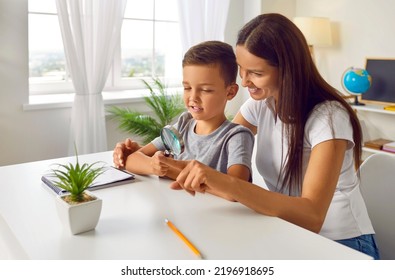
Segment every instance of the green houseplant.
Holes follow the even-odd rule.
[[[185,109],[182,98],[179,94],[169,94],[166,87],[159,78],[153,78],[153,81],[152,85],[146,81],[142,80],[151,95],[144,97],[144,99],[148,107],[152,108],[153,116],[129,109],[130,108],[122,108],[114,106],[110,107],[107,111],[112,119],[119,121],[119,128],[123,131],[131,133],[131,134],[141,136],[143,144],[147,144],[152,140],[160,135],[160,130],[165,126],[172,123],[176,117],[178,117]]]
[[[53,168],[50,176],[54,178],[53,184],[62,189],[66,190],[68,193],[58,196],[57,197],[56,202],[58,214],[63,224],[69,229],[72,234],[77,234],[91,230],[95,228],[98,222],[100,216],[102,205],[102,200],[91,193],[87,189],[99,175],[105,172],[105,167],[98,162],[90,164],[85,163],[81,165],[78,160],[78,155],[76,155],[76,163],[60,164],[56,164],[57,168]]]

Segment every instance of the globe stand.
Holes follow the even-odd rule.
[[[358,97],[359,96],[355,95],[354,102],[352,103],[350,103],[350,105],[359,106],[364,106],[365,104],[358,101]]]

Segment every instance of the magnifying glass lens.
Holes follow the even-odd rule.
[[[161,137],[162,141],[167,149],[175,155],[178,155],[182,153],[184,149],[184,144],[182,138],[177,130],[170,126],[165,126],[161,131]]]

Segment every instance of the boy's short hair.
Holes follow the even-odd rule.
[[[182,63],[182,67],[193,65],[219,65],[222,78],[223,78],[226,86],[227,86],[236,82],[236,80],[238,69],[235,54],[231,45],[220,41],[205,41],[194,46],[189,49],[185,54]]]

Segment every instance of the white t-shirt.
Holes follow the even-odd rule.
[[[338,102],[332,101],[317,105],[306,122],[303,149],[303,177],[305,173],[312,149],[316,145],[330,139],[345,139],[349,142],[346,152],[335,193],[322,228],[319,234],[334,240],[339,240],[374,233],[359,187],[359,181],[354,167],[353,152],[354,143],[352,138],[353,133],[348,113]],[[241,107],[240,112],[248,122],[257,127],[257,141],[256,166],[270,191],[280,192],[282,178],[277,182],[282,162],[287,150],[286,138],[282,139],[282,130],[283,124],[274,112],[274,101],[272,97],[258,101],[251,99],[247,100]],[[290,193],[289,187],[284,187],[282,193],[294,196],[300,196],[298,192]]]

